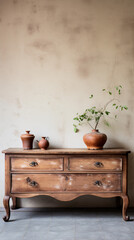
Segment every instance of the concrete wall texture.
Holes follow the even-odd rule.
[[[95,97],[92,104],[104,104],[107,97],[100,90],[107,87],[111,89],[116,85],[120,84],[124,87],[121,97],[121,103],[125,104],[129,107],[128,111],[121,112],[117,121],[110,119],[111,127],[108,128],[101,122],[99,129],[107,134],[108,140],[105,147],[124,147],[130,149],[132,153],[129,158],[128,180],[130,201],[130,205],[134,207],[134,158],[133,150],[134,134],[133,116],[134,114],[134,9],[134,0],[0,0],[0,152],[9,147],[22,147],[20,136],[26,130],[30,129],[39,140],[41,136],[50,136],[50,147],[85,147],[82,136],[90,130],[88,126],[81,129],[78,134],[73,133],[72,120],[77,112],[81,112],[89,106],[92,106],[88,96],[93,93]],[[40,197],[36,198],[19,200],[19,204],[26,207],[45,206],[92,206],[115,206],[115,199],[100,199],[93,197],[83,197],[67,203],[60,202],[48,197]],[[4,157],[1,152],[0,157],[0,206],[2,206],[2,200],[4,193]]]

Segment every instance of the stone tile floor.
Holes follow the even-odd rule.
[[[0,214],[0,240],[134,240],[134,209],[129,209],[128,213],[132,220],[126,223],[122,218],[121,214],[121,210],[113,209],[52,209],[20,209],[12,211],[10,221],[5,223],[2,219],[5,210],[1,209]]]

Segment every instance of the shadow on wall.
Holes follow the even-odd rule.
[[[105,148],[127,148],[126,144],[125,144],[122,142],[117,141],[114,137],[114,139],[109,137],[108,138],[107,143],[107,147]]]

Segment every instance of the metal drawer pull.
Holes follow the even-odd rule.
[[[26,180],[29,185],[33,187],[37,187],[38,185],[39,184],[35,181],[33,181],[28,177]]]
[[[94,182],[94,185],[102,186],[102,182],[97,180],[97,181]]]
[[[33,167],[38,165],[38,163],[34,161],[29,164],[29,165]]]
[[[102,167],[104,165],[100,162],[96,162],[93,164],[97,167]]]

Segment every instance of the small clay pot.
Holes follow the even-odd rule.
[[[22,142],[23,146],[24,151],[25,150],[32,149],[33,147],[33,141],[35,137],[34,135],[30,134],[30,131],[26,131],[26,134],[22,134],[21,137]]]
[[[41,137],[43,138],[39,141],[37,140],[39,148],[43,150],[45,150],[49,147],[49,143],[47,137]]]
[[[104,134],[99,132],[99,130],[93,129],[92,132],[84,135],[83,138],[84,143],[86,144],[88,149],[92,149],[96,150],[99,149],[103,149],[103,147],[107,140],[107,136]]]

